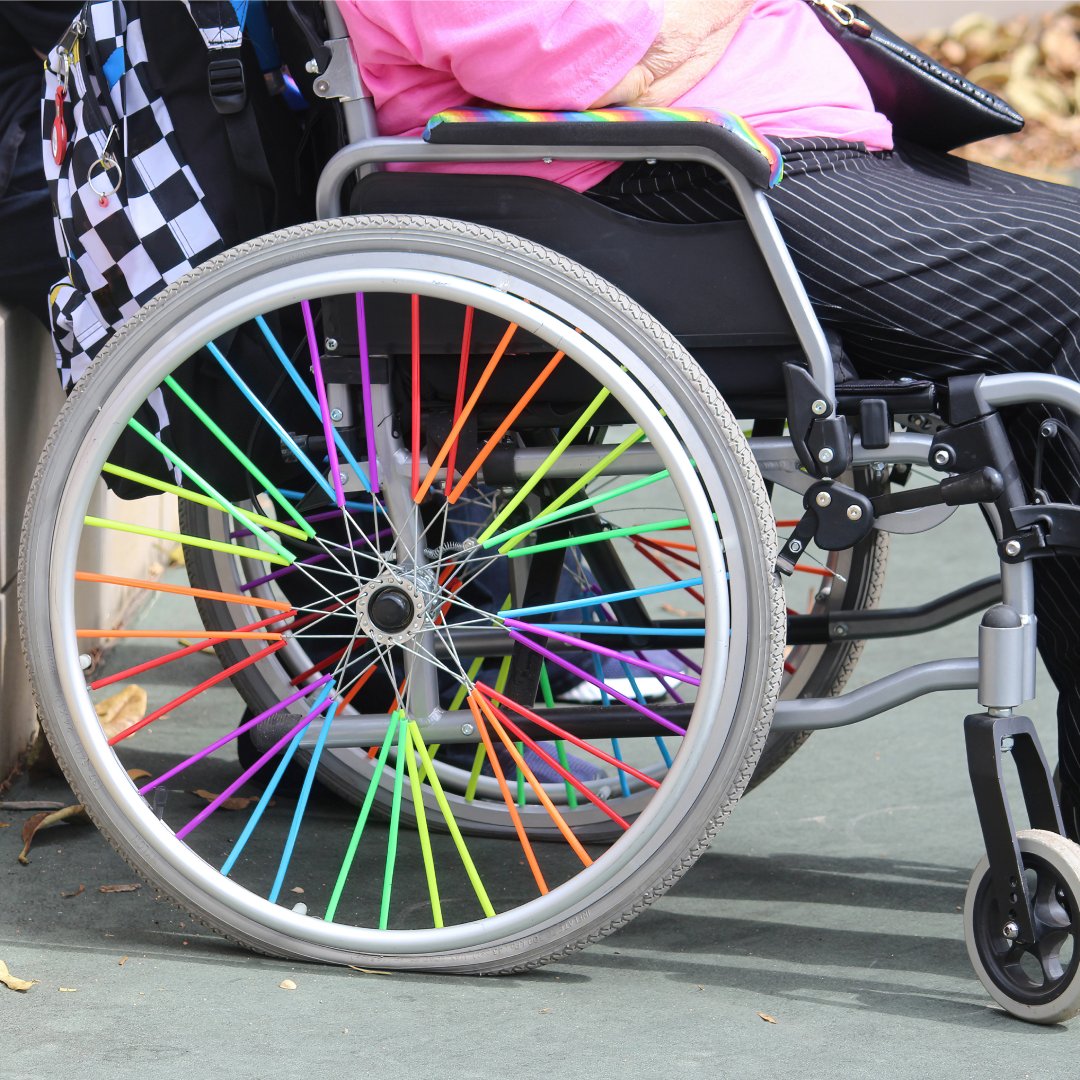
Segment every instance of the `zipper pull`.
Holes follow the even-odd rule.
[[[52,158],[57,166],[61,165],[68,145],[68,135],[64,113],[64,103],[67,95],[70,67],[70,55],[66,46],[62,42],[57,49],[60,68],[58,75],[60,81],[55,92],[55,114],[50,138]]]
[[[857,17],[853,9],[847,5],[837,0],[808,0],[812,5],[820,8],[826,12],[843,27],[849,29],[863,37],[870,37],[873,29],[865,22]]]
[[[122,169],[115,155],[108,148],[117,129],[114,124],[107,137],[104,148],[99,158],[91,165],[87,175],[87,184],[98,197],[99,204],[103,209],[109,206],[110,197],[120,189],[123,177]],[[115,172],[115,180],[111,174]]]
[[[62,84],[57,86],[55,94],[55,114],[51,134],[51,151],[54,162],[58,166],[62,164],[68,143],[68,134],[64,114],[65,86]]]

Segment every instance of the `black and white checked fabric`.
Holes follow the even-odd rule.
[[[776,140],[785,158],[785,179],[767,198],[820,319],[839,330],[852,363],[862,377],[893,378],[908,375],[939,379],[959,374],[1040,371],[1080,379],[1080,190],[1023,178],[912,146],[878,154],[826,139]],[[1080,604],[1080,566],[1075,558],[1035,560],[1039,649],[1059,693],[1059,755],[1064,789],[1080,808],[1080,635],[1075,631]],[[691,223],[737,217],[737,203],[723,179],[703,165],[625,164],[589,194],[628,213],[656,220]],[[1080,502],[1080,454],[1067,438],[1048,445],[1043,484],[1055,500]],[[1016,410],[1008,425],[1020,463],[1030,479],[1039,423],[1055,413],[1047,406]]]
[[[184,160],[165,101],[155,83],[152,65],[147,56],[139,17],[120,0],[96,0],[85,5],[77,19],[83,26],[68,76],[64,109],[69,142],[59,165],[51,150],[57,86],[61,84],[62,61],[55,48],[48,59],[43,114],[44,163],[54,207],[57,244],[70,272],[50,292],[50,308],[62,383],[68,391],[112,334],[124,321],[166,286],[224,247],[220,232],[209,214],[202,185]],[[238,43],[240,30],[232,4],[192,3],[189,8],[206,40]]]
[[[243,37],[243,28],[234,3],[223,3],[222,0],[183,0],[198,28],[208,51],[215,51],[239,48]],[[239,7],[246,11],[246,0]]]

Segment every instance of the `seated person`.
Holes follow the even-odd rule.
[[[1039,371],[1076,379],[1080,359],[1080,190],[1018,177],[912,145],[894,144],[889,121],[876,111],[858,71],[804,0],[592,0],[491,2],[487,0],[343,0],[341,5],[363,77],[374,99],[381,132],[388,135],[417,134],[438,111],[483,103],[525,109],[579,110],[614,105],[703,107],[740,114],[778,145],[785,159],[785,179],[767,198],[820,320],[839,331],[861,377],[944,379],[957,374]],[[700,164],[554,161],[426,166],[445,170],[526,174],[568,185],[626,213],[660,221],[695,223],[737,216],[738,204],[720,174]],[[1040,651],[1059,693],[1059,746],[1063,812],[1069,837],[1080,840],[1080,639],[1072,625],[1080,603],[1080,575],[1072,558],[1035,561]],[[1069,438],[1050,441],[1043,480],[1054,500],[1080,501],[1080,455]],[[1030,478],[1039,423],[1052,409],[1025,408],[1010,426],[1020,464]]]

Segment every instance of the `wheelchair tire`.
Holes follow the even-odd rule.
[[[847,551],[825,553],[824,564],[833,574],[829,591],[819,591],[808,613],[817,615],[840,610],[868,610],[877,607],[884,585],[888,559],[890,538],[887,533],[876,531]],[[810,697],[815,698],[837,696],[842,693],[864,649],[865,641],[850,640],[809,647],[799,656],[785,659],[785,673],[780,698]],[[769,736],[748,789],[752,791],[782,767],[810,737],[810,731],[773,731]],[[853,479],[857,490],[868,492],[871,488],[868,470],[859,469]]]
[[[401,215],[313,223],[260,238],[215,258],[173,285],[129,321],[80,380],[49,437],[30,497],[21,551],[20,617],[28,666],[42,724],[73,789],[106,837],[137,872],[202,921],[257,951],[302,959],[393,968],[481,973],[523,970],[607,935],[663,893],[692,865],[745,789],[764,741],[780,682],[784,618],[770,505],[745,439],[716,391],[673,337],[625,296],[573,262],[519,238],[460,222]],[[671,624],[654,613],[651,585],[633,589],[638,622],[627,622],[621,593],[598,593],[612,617],[580,623],[573,649],[587,649],[593,625],[625,650],[671,639],[699,659],[700,677],[681,672],[686,703],[649,714],[631,703],[624,746],[653,740],[656,722],[680,720],[674,762],[658,780],[642,772],[636,802],[615,843],[588,835],[603,798],[554,811],[537,782],[537,802],[518,805],[520,849],[509,840],[466,840],[450,821],[467,800],[440,788],[425,739],[446,709],[414,714],[446,670],[466,689],[481,731],[535,746],[529,727],[545,718],[465,672],[459,651],[470,657],[510,631],[501,609],[469,607],[461,624],[442,617],[462,601],[452,574],[484,540],[419,559],[420,546],[451,513],[434,506],[434,525],[423,518],[424,493],[401,478],[422,460],[396,432],[402,416],[379,413],[374,446],[394,445],[371,510],[394,548],[360,535],[351,554],[289,503],[314,536],[281,520],[231,510],[243,529],[261,536],[260,560],[289,570],[300,560],[285,543],[321,543],[329,565],[302,573],[320,581],[334,603],[303,613],[280,602],[252,633],[244,665],[258,666],[332,614],[356,612],[352,636],[391,684],[404,669],[407,687],[396,689],[391,712],[366,712],[343,736],[346,746],[366,747],[384,731],[379,768],[397,742],[393,769],[368,777],[367,807],[378,787],[391,792],[389,826],[368,824],[358,862],[352,862],[367,818],[340,804],[309,806],[306,798],[338,705],[360,681],[349,669],[350,651],[326,678],[300,677],[298,696],[321,691],[309,713],[274,746],[296,750],[322,704],[330,710],[308,743],[307,786],[291,812],[270,803],[271,779],[237,840],[239,817],[217,813],[239,779],[205,805],[188,794],[194,783],[221,783],[235,766],[220,731],[234,723],[242,700],[232,671],[194,643],[105,678],[85,671],[84,648],[121,632],[81,625],[74,584],[95,579],[78,568],[80,548],[100,529],[146,537],[121,506],[106,520],[87,513],[109,457],[136,412],[157,395],[179,409],[182,367],[195,353],[266,313],[356,292],[448,301],[520,328],[569,361],[564,386],[598,383],[627,417],[633,442],[661,466],[643,506],[607,477],[638,475],[600,428],[573,452],[598,470],[579,477],[607,520],[597,537],[553,525],[553,511],[525,520],[525,528],[585,564],[600,559],[621,534],[611,519],[625,504],[629,535],[682,530],[701,565],[702,618]],[[107,737],[94,708],[110,678],[151,669],[154,694],[187,690],[139,725]],[[618,760],[595,745],[623,723],[597,709],[557,708],[576,749],[632,771],[632,754]],[[152,641],[214,632],[151,627],[157,608],[149,605],[132,634],[147,655]],[[560,819],[563,844],[532,853],[527,830],[543,818]],[[401,828],[406,785],[419,812],[416,833]],[[476,737],[471,723],[440,730],[446,743]],[[668,504],[675,499],[681,517],[640,520]],[[423,822],[442,811],[450,835],[427,830]],[[534,643],[541,623],[518,621],[518,635]],[[338,490],[335,512],[346,526],[354,514]],[[191,465],[176,454],[168,460],[190,480]],[[330,410],[320,401],[322,428],[329,440]],[[143,784],[130,770],[148,767],[155,779]],[[303,882],[304,903],[281,887]],[[159,597],[164,586],[148,581],[134,584]],[[134,482],[159,491],[161,481],[136,475]],[[538,467],[525,464],[523,478],[540,483]],[[150,539],[180,539],[170,529],[155,529]],[[537,544],[517,548],[539,566]],[[171,492],[190,499],[192,485],[175,484]],[[640,654],[615,649],[624,667]],[[184,707],[207,693],[201,713]],[[385,856],[370,837],[385,832]],[[188,597],[190,586],[163,585]]]
[[[1039,941],[1028,946],[1003,934],[1009,915],[1000,913],[990,887],[988,859],[984,856],[973,872],[964,904],[964,933],[969,957],[981,983],[994,1000],[1013,1016],[1037,1024],[1059,1023],[1080,1013],[1080,846],[1058,834],[1040,830],[1022,830],[1017,833],[1024,870],[1028,877]]]

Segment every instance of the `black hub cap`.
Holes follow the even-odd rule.
[[[384,586],[373,594],[368,604],[368,615],[373,625],[383,633],[394,634],[402,632],[412,623],[415,613],[413,601],[405,591],[396,586]]]

